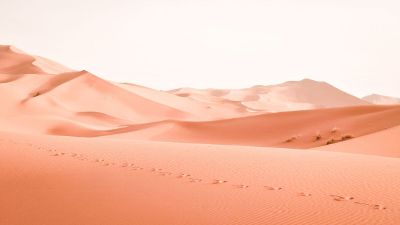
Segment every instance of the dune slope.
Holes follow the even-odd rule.
[[[33,56],[26,53],[12,46],[6,45],[0,45],[0,74],[56,74],[66,72],[72,72],[73,70],[59,64],[48,59],[38,56]]]
[[[214,101],[207,102],[203,102],[199,101],[186,97],[179,96],[168,92],[156,90],[141,86],[132,84],[125,84],[127,83],[120,84],[116,83],[116,85],[125,89],[142,97],[161,104],[170,106],[197,116],[201,120],[213,120],[247,116],[257,114],[257,112],[251,112],[247,110],[247,108],[242,105],[228,102],[212,102]]]
[[[314,149],[317,150],[328,151],[347,152],[365,154],[370,154],[391,157],[400,157],[400,125],[395,127],[372,133],[368,135],[344,142],[338,143],[333,145],[323,146]]]
[[[144,224],[149,225],[180,224],[322,224],[344,225],[373,224],[400,224],[400,188],[400,159],[331,152],[228,146],[141,142],[95,138],[94,139],[32,135],[25,136],[16,134],[2,133],[0,143],[1,155],[0,162],[0,196],[2,200],[0,223],[10,225],[35,224],[47,225],[54,224],[110,224],[119,225]]]
[[[248,110],[274,112],[300,110],[335,107],[362,105],[368,105],[369,103],[363,100],[342,91],[324,82],[319,82],[308,79],[298,81],[291,81],[276,85],[264,86],[256,86],[249,88],[228,90],[230,89],[196,89],[186,88],[171,90],[170,92],[179,96],[183,96],[203,102],[230,102],[242,105]]]
[[[81,129],[77,126],[71,133],[68,129],[58,125],[50,134],[61,135],[74,136],[77,130],[83,130],[86,136],[98,136],[113,135],[110,137],[123,138],[128,138],[163,141],[216,144],[237,145],[268,146],[298,148],[307,148],[336,143],[368,134],[392,127],[400,125],[400,107],[396,106],[359,106],[357,107],[350,107],[326,109],[303,111],[275,113],[234,119],[205,122],[195,122],[169,121],[143,125],[136,125],[110,130],[104,131]]]

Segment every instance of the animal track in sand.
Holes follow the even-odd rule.
[[[189,177],[192,175],[188,174],[182,173],[178,175],[177,178],[182,178]]]
[[[242,185],[233,185],[233,187],[242,189],[245,188],[249,188],[249,185],[244,185],[240,184]]]
[[[158,168],[152,168],[151,167],[150,172],[159,172],[163,170],[159,168]]]
[[[351,196],[347,196],[333,195],[328,195],[334,199],[332,200],[339,201],[347,201],[352,200],[355,198]]]
[[[368,206],[369,204],[368,203],[360,202],[357,201],[353,203],[356,203],[354,204],[364,205]]]
[[[215,179],[215,180],[212,181],[212,184],[221,184],[226,183],[229,181]]]
[[[374,209],[380,210],[384,210],[387,208],[385,206],[378,204],[374,204],[376,205],[372,205],[373,210]]]
[[[131,166],[130,169],[133,170],[144,170],[144,168],[136,166]]]
[[[309,197],[313,195],[310,193],[301,192],[296,195],[304,197]]]
[[[282,187],[278,187],[264,186],[267,190],[281,190],[284,188]]]
[[[387,209],[384,205],[380,204],[372,204],[361,202],[355,201],[357,202],[353,202],[356,204],[368,206],[370,206],[370,208],[377,210],[383,210]]]
[[[172,173],[171,172],[163,171],[159,171],[158,174],[162,175],[160,176],[165,176],[172,175]]]
[[[197,183],[202,181],[202,179],[193,178],[189,178],[189,182]]]
[[[127,162],[117,163],[106,161],[105,159],[93,158],[89,156],[72,152],[60,152],[55,149],[51,149],[40,146],[28,145],[36,149],[50,153],[50,156],[69,156],[73,159],[85,161],[89,161],[97,163],[102,166],[108,167],[113,166],[117,166],[131,170],[146,170],[158,174],[162,176],[166,176],[175,175],[171,172],[165,171],[161,168],[157,168],[153,167],[147,168],[137,166],[135,163],[131,163]],[[361,206],[365,206],[371,209],[376,210],[385,210],[388,208],[381,204],[372,204],[358,201],[354,201],[355,198],[351,196],[339,195],[332,195],[332,194],[328,196],[333,200],[338,202],[345,201],[349,201],[353,203]],[[197,178],[193,178],[190,174],[184,173],[180,173],[175,177],[180,178],[186,178],[189,182],[194,183],[201,183],[204,179]],[[283,190],[283,187],[279,186],[263,186],[266,190],[271,191],[276,191]],[[229,182],[226,180],[218,179],[214,179],[210,184],[223,184]],[[313,195],[311,193],[303,192],[299,192],[296,196],[305,197],[310,197]],[[234,187],[240,189],[247,189],[251,186],[242,184],[232,185]]]
[[[352,203],[354,203],[360,205],[370,206],[373,209],[381,210],[385,210],[386,208],[386,207],[380,204],[372,204],[356,201]],[[355,198],[351,196],[329,195],[334,198],[333,199],[333,200],[338,201],[350,201],[355,199]]]

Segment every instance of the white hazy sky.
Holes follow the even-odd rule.
[[[270,84],[306,78],[325,81],[358,96],[374,93],[396,96],[400,96],[400,0],[394,0],[196,0],[24,0],[0,0],[0,43],[13,45],[27,52],[47,57],[77,70],[85,69],[103,78],[116,81],[135,83],[159,89],[170,89],[183,86],[198,87],[240,88],[260,84]]]

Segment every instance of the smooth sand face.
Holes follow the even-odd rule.
[[[322,224],[348,225],[371,224],[400,224],[400,142],[400,105],[376,106],[341,91],[325,83],[306,80],[270,86],[257,86],[241,90],[206,90],[182,89],[165,92],[130,84],[118,84],[106,81],[86,71],[73,71],[49,60],[27,54],[10,46],[0,46],[0,173],[0,225],[101,224],[125,225],[200,224]]]

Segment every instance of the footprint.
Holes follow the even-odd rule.
[[[249,186],[247,185],[233,185],[234,187],[239,188],[249,188]]]
[[[357,201],[353,203],[361,205],[369,206],[373,209],[379,210],[383,210],[387,209],[384,205],[378,204],[370,204],[362,202],[357,202]]]
[[[200,182],[203,180],[201,179],[189,178],[189,182],[198,183],[196,182]]]
[[[52,154],[51,156],[60,156],[57,152],[56,154]]]
[[[128,163],[123,163],[122,162],[121,167],[127,167],[128,165]]]
[[[228,182],[228,181],[223,180],[219,180],[215,179],[217,180],[213,180],[212,184],[222,184]]]
[[[80,160],[83,159],[87,159],[85,155],[81,154],[77,154],[75,157]]]
[[[189,177],[192,175],[188,174],[182,173],[178,175],[177,178],[182,178]]]
[[[386,208],[386,207],[380,204],[379,204],[372,205],[372,208],[378,210],[385,210]]]
[[[136,167],[131,167],[131,170],[142,170],[145,168],[134,166]]]
[[[173,173],[169,172],[163,171],[158,173],[163,176],[171,175]]]
[[[368,205],[366,206],[370,205],[368,203],[358,202],[357,201],[353,203],[361,205]]]
[[[355,199],[353,198],[355,197],[347,196],[331,195],[329,196],[333,197],[333,200],[338,201],[347,201]]]
[[[282,187],[278,187],[264,186],[267,190],[281,190],[284,188]]]
[[[312,196],[312,194],[311,193],[307,193],[302,192],[298,193],[298,196],[307,197]]]

